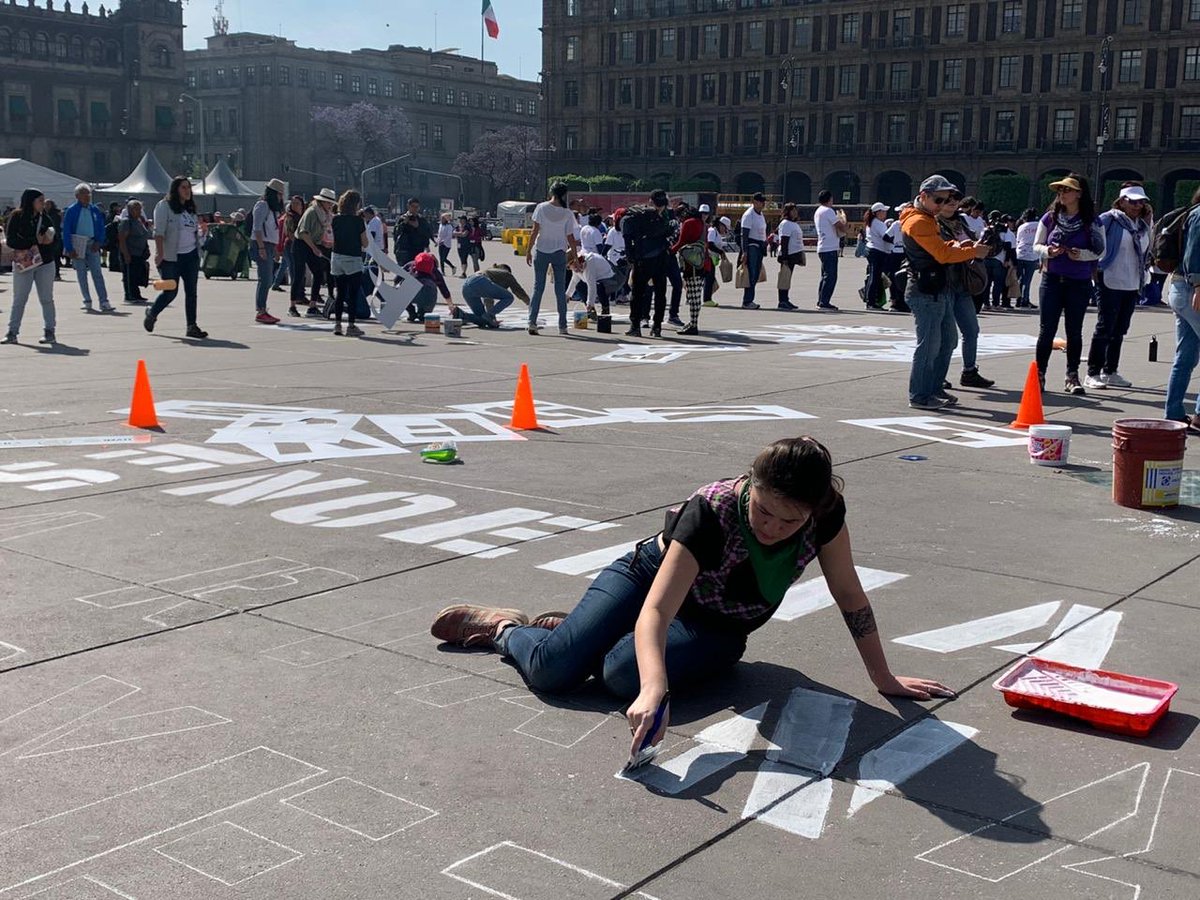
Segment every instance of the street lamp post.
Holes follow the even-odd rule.
[[[366,205],[365,174],[414,156],[410,153],[389,160],[383,163],[373,166],[365,168],[360,172],[360,191],[363,204]]]
[[[793,94],[791,88],[791,84],[794,78],[795,58],[789,55],[783,62],[783,72],[779,83],[781,90],[787,95],[787,106],[783,172],[781,186],[781,196],[783,205],[788,202],[787,193],[790,150],[794,140],[792,110]]]
[[[206,159],[205,136],[205,122],[203,101],[185,92],[180,94],[179,99],[180,104],[186,101],[194,102],[197,105],[199,113],[199,140],[201,160],[202,188],[203,192],[206,193]]]
[[[1102,156],[1109,133],[1110,112],[1107,100],[1107,94],[1111,77],[1111,48],[1114,36],[1106,35],[1101,44],[1098,67],[1101,95],[1098,122],[1098,128],[1095,140],[1096,157],[1095,162],[1095,190],[1097,199],[1102,200],[1104,189],[1101,183],[1102,171]]]

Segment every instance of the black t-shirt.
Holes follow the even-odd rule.
[[[361,256],[363,252],[361,237],[366,230],[366,224],[360,216],[348,214],[338,214],[333,217],[332,226],[334,241],[333,252],[343,255],[356,256]]]

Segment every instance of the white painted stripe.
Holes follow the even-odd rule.
[[[843,754],[857,704],[854,700],[804,688],[796,688],[791,692],[772,739],[774,746],[766,755],[769,760],[783,762],[801,769],[826,775],[832,771]]]
[[[662,764],[652,764],[627,775],[618,773],[618,777],[636,781],[669,795],[682,793],[715,773],[735,764],[746,758],[746,754],[712,745],[700,744]]]
[[[1097,668],[1101,666],[1114,641],[1123,616],[1121,611],[1104,611],[1088,605],[1074,604],[1052,632],[1050,643],[1036,651],[1036,657],[1086,668]],[[1034,652],[1038,644],[1029,644],[997,646],[999,650],[1023,654]]]
[[[435,524],[420,526],[389,533],[385,536],[390,539],[420,544],[428,544],[452,538],[462,537],[475,532],[492,530],[503,527],[542,519],[551,513],[526,508],[514,507],[476,515],[463,517]]]
[[[135,435],[123,435],[88,437],[72,437],[0,440],[0,449],[46,448],[51,447],[105,445],[150,443],[151,439],[149,435]]]
[[[86,455],[85,458],[97,460],[103,460],[120,459],[130,457],[134,457],[142,455],[145,451],[139,450],[118,450],[114,451],[108,451]]]
[[[494,536],[519,541],[528,541],[551,536],[553,532],[519,526],[488,532]]]
[[[197,462],[160,467],[157,471],[170,474],[181,474],[196,471],[206,470],[219,467],[215,463]]]
[[[772,618],[779,621],[791,621],[820,610],[833,606],[835,602],[824,577],[818,577],[793,586],[787,591],[781,604]],[[855,566],[864,591],[870,591],[899,581],[909,577],[904,574]]]
[[[516,548],[506,547],[501,547],[492,550],[479,552],[472,555],[476,558],[483,559],[492,559],[518,552]]]
[[[130,464],[142,466],[155,466],[163,464],[179,462],[179,458],[174,456],[166,455],[145,455],[132,459],[128,460]]]
[[[582,528],[597,524],[595,520],[565,515],[550,518],[543,520],[542,524],[565,528]]]
[[[895,638],[892,642],[942,653],[949,653],[988,643],[1028,631],[1045,625],[1059,609],[1062,601],[1051,601],[938,629]]]
[[[978,729],[960,724],[925,718],[881,746],[865,754],[859,763],[859,775],[847,815],[852,816],[861,808],[929,766],[978,733]]]
[[[233,465],[249,463],[262,463],[260,457],[202,446],[197,446],[181,443],[156,444],[156,452],[167,453],[189,459],[226,465]]]
[[[433,546],[438,549],[463,555],[468,555],[490,550],[497,549],[494,545],[481,542],[463,539],[455,539],[436,544]]]
[[[801,837],[812,839],[819,838],[833,798],[833,780],[801,772],[791,767],[767,760],[760,768],[742,813],[742,818],[756,818],[760,821]],[[770,806],[789,794],[788,798]]]
[[[745,712],[719,722],[704,729],[695,736],[695,741],[745,753],[749,752],[755,739],[759,734],[759,729],[767,711],[769,702],[759,705]]]
[[[558,559],[538,566],[536,568],[568,575],[583,575],[597,572],[635,548],[637,541],[631,541],[585,553]]]

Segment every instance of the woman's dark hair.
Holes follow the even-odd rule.
[[[760,452],[752,465],[750,475],[752,485],[813,509],[814,516],[825,513],[837,503],[843,487],[842,480],[833,473],[830,453],[820,442],[809,436],[779,439]]]
[[[603,224],[603,218],[598,210],[589,210],[588,219],[588,225],[594,227],[598,227]]]
[[[1025,209],[1018,220],[1021,225],[1029,222],[1035,221],[1039,218],[1039,214],[1035,208],[1031,207]]]
[[[782,219],[786,220],[791,218],[792,213],[796,212],[798,208],[796,204],[790,202],[783,205],[781,212]]]
[[[869,229],[871,224],[875,217],[875,214],[869,207],[864,215],[863,223],[864,229]],[[785,212],[784,218],[786,218],[786,214]]]
[[[560,206],[567,207],[567,202],[568,185],[563,182],[556,182],[550,186],[550,195]]]
[[[283,198],[280,192],[268,187],[264,189],[262,197],[267,203],[270,210],[277,214],[283,211],[285,207]]]
[[[185,203],[180,196],[180,186],[186,183],[190,190],[191,184],[189,177],[180,175],[172,178],[166,198],[171,211],[177,214],[185,211],[193,214],[197,213],[194,198],[190,196]]]
[[[1078,210],[1082,224],[1086,228],[1090,227],[1096,216],[1095,203],[1090,190],[1090,186],[1086,178],[1078,173],[1070,172],[1063,179],[1073,179],[1079,183],[1080,187],[1079,205]],[[1065,210],[1056,195],[1048,209],[1056,220],[1061,216],[1065,217]]]
[[[980,205],[978,199],[972,195],[967,196],[962,198],[960,204],[960,208],[966,212],[970,212]]]
[[[17,212],[23,217],[32,217],[34,214],[34,204],[38,198],[44,196],[43,193],[35,189],[26,189],[22,194]]]
[[[346,190],[340,197],[338,201],[338,210],[341,215],[358,215],[362,201],[361,195],[358,191],[352,190]]]

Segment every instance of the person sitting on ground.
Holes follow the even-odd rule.
[[[498,315],[514,302],[514,293],[528,304],[528,297],[512,275],[511,270],[506,264],[495,264],[485,271],[471,275],[463,284],[463,299],[470,311],[451,305],[453,315],[479,327],[496,329],[500,327]]]
[[[427,252],[422,252],[402,267],[408,274],[415,276],[422,286],[419,292],[406,309],[409,322],[423,322],[426,315],[432,311],[436,305],[437,293],[441,294],[446,301],[451,301],[451,294],[438,267],[435,257]]]
[[[441,610],[430,629],[435,638],[462,646],[496,650],[513,663],[532,689],[556,694],[580,686],[593,674],[614,695],[633,702],[627,711],[635,751],[647,735],[657,744],[665,733],[669,717],[650,735],[656,713],[667,692],[726,675],[745,653],[748,634],[768,622],[789,589],[816,558],[873,684],[883,694],[919,699],[955,696],[949,688],[932,679],[899,677],[891,673],[871,606],[854,567],[841,481],[833,472],[830,454],[816,439],[804,436],[777,440],[758,454],[748,474],[702,486],[680,507],[667,513],[662,532],[643,541],[595,578],[572,613],[550,612],[531,619],[520,610],[458,604]]]

